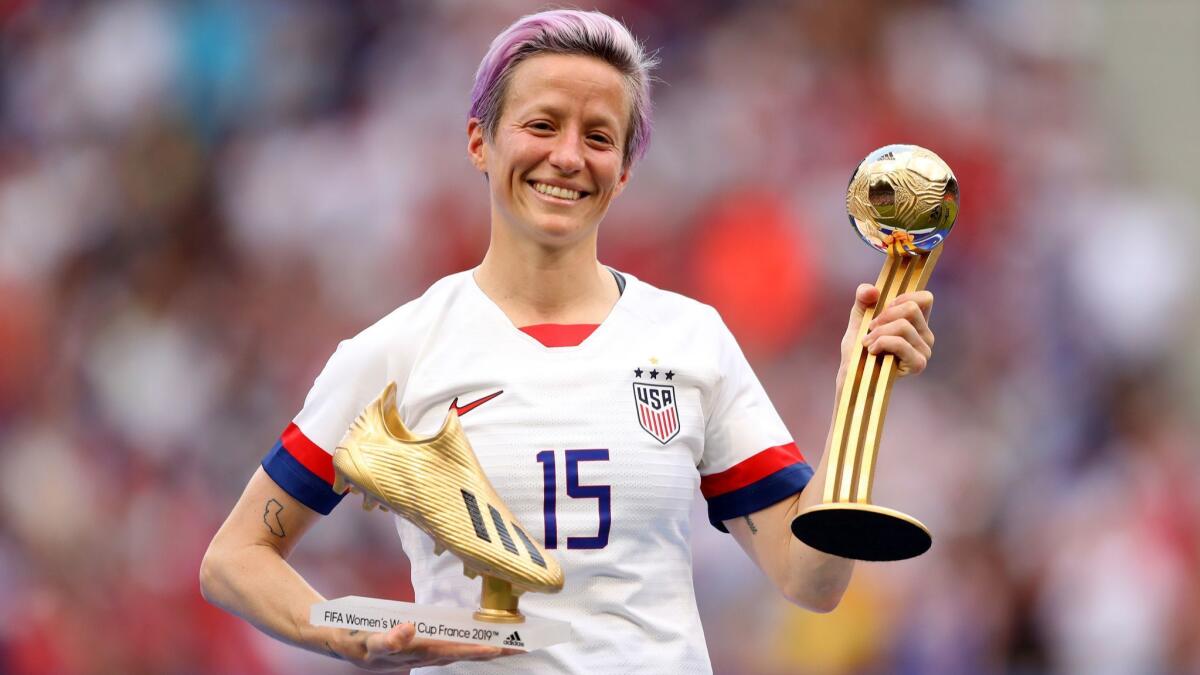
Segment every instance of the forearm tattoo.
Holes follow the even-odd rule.
[[[272,534],[278,537],[285,537],[286,533],[279,515],[284,508],[282,504],[275,499],[271,498],[267,503],[264,511],[263,518],[264,522],[267,526]]]
[[[750,516],[746,515],[744,518],[751,531],[752,535],[756,535],[758,531]]]

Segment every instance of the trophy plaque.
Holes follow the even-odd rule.
[[[310,611],[311,624],[383,632],[401,623],[413,622],[418,637],[525,650],[534,650],[570,640],[573,632],[568,622],[525,616],[518,608],[519,596],[525,592],[557,593],[565,582],[560,564],[529,535],[490,485],[460,424],[457,411],[451,408],[441,429],[429,438],[418,438],[405,427],[396,408],[396,386],[390,383],[354,422],[334,453],[335,491],[362,493],[364,510],[378,506],[412,522],[433,539],[437,556],[449,552],[464,562],[464,575],[482,580],[480,607],[476,610],[349,596],[313,605]]]
[[[847,206],[851,223],[864,241],[887,256],[876,285],[881,294],[875,306],[866,310],[851,354],[834,417],[822,502],[801,512],[790,525],[795,536],[813,548],[845,558],[873,561],[903,560],[923,554],[933,543],[928,530],[919,520],[895,510],[870,503],[882,427],[898,366],[892,354],[871,355],[862,343],[872,318],[899,295],[924,289],[942,249],[942,243],[955,222],[959,207],[958,182],[949,167],[933,152],[914,145],[889,145],[871,152],[857,168],[848,187]]]

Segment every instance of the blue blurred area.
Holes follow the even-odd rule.
[[[934,530],[935,548],[912,562],[860,566],[843,605],[827,616],[788,607],[729,538],[708,527],[698,502],[694,527],[696,588],[717,673],[1200,673],[1200,500],[1196,278],[1197,174],[1183,170],[1200,151],[1189,116],[1198,102],[1192,42],[1175,38],[1200,23],[1200,11],[1187,2],[679,2],[599,2],[662,55],[650,152],[601,228],[603,262],[718,306],[810,461],[819,458],[832,407],[838,343],[857,283],[874,279],[883,261],[852,233],[843,210],[846,180],[867,151],[894,141],[931,147],[956,170],[963,210],[932,281],[937,352],[927,372],[896,386],[879,462],[875,501],[918,516]],[[0,2],[0,671],[25,673],[194,672],[348,672],[347,666],[275,643],[200,599],[196,572],[205,547],[259,461],[292,417],[333,347],[445,274],[476,265],[487,245],[487,193],[465,156],[466,107],[474,70],[494,34],[539,3],[236,2],[232,0],[69,2]],[[343,507],[308,535],[291,561],[324,594],[411,597],[407,566],[388,518]]]

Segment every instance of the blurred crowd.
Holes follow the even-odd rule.
[[[927,371],[896,386],[878,464],[875,501],[920,517],[935,534],[931,552],[903,563],[861,564],[841,608],[824,616],[788,607],[731,540],[707,526],[699,499],[694,527],[696,588],[717,673],[1200,673],[1200,424],[1188,374],[1197,372],[1195,274],[1185,254],[1196,240],[1197,197],[1146,180],[1123,162],[1128,144],[1098,110],[1108,24],[1104,2],[624,0],[595,4],[623,20],[661,56],[652,147],[601,229],[601,260],[640,278],[713,304],[723,313],[810,462],[818,461],[832,410],[837,347],[857,283],[874,280],[883,259],[858,240],[844,214],[845,184],[861,157],[884,143],[913,142],[934,149],[956,170],[963,212],[934,275],[936,354]],[[492,37],[518,16],[544,7],[528,2],[9,0],[0,4],[0,673],[346,673],[348,666],[276,643],[201,599],[196,574],[206,545],[336,345],[444,275],[476,265],[488,243],[486,188],[466,159],[466,111],[474,70]],[[407,565],[389,519],[346,502],[307,536],[291,560],[322,594],[412,598]]]

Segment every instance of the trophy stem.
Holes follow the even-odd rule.
[[[798,516],[792,530],[807,543],[830,553],[856,559],[899,559],[916,555],[928,548],[929,536],[923,525],[905,514],[870,505],[877,453],[892,386],[898,366],[893,355],[873,355],[862,344],[870,320],[899,295],[924,289],[943,248],[939,246],[926,255],[906,255],[897,250],[890,251],[875,286],[881,290],[878,302],[864,313],[835,414],[821,504]],[[841,530],[851,526],[860,532],[826,531],[830,528]],[[895,528],[899,533],[883,534],[881,528]],[[820,511],[807,520],[808,526],[801,524],[812,511]]]
[[[510,582],[485,575],[481,575],[482,581],[480,608],[473,614],[477,620],[498,623],[521,623],[525,621],[525,617],[518,609],[519,595],[514,590]]]

